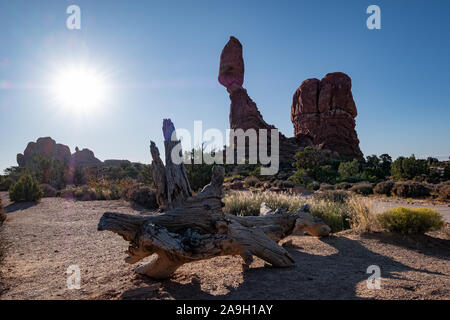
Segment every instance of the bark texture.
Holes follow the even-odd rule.
[[[213,166],[211,182],[197,195],[192,195],[183,165],[174,164],[169,157],[177,144],[166,141],[166,167],[162,162],[155,144],[151,143],[151,152],[153,157],[152,174],[158,191],[158,202],[162,207],[163,213],[150,216],[131,215],[111,212],[104,213],[98,225],[98,231],[108,230],[117,233],[130,242],[126,262],[133,264],[149,256],[154,255],[149,263],[137,269],[137,272],[158,279],[169,278],[182,264],[224,255],[239,255],[243,258],[244,268],[249,267],[255,255],[276,267],[289,267],[294,265],[294,260],[282,246],[278,245],[278,241],[291,234],[298,232],[305,232],[315,236],[324,236],[329,234],[330,228],[321,221],[309,214],[304,207],[296,213],[289,213],[282,210],[271,211],[264,203],[261,207],[261,216],[240,217],[224,213],[222,200],[223,194],[222,187],[225,170],[220,166]]]

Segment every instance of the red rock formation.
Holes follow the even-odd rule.
[[[267,140],[270,147],[270,137],[271,129],[276,129],[276,127],[265,122],[257,107],[256,103],[249,97],[246,90],[242,87],[244,76],[244,65],[242,53],[242,44],[235,38],[231,36],[229,41],[224,48],[220,57],[219,82],[226,87],[230,95],[231,104],[230,109],[230,129],[241,129],[245,131],[249,129],[267,129],[268,138]],[[304,147],[312,144],[312,139],[306,135],[299,135],[293,138],[288,138],[279,133],[279,146],[280,162],[292,162],[293,157],[297,151]]]
[[[355,128],[355,118],[357,114],[356,106],[354,102],[351,90],[351,81],[350,77],[343,73],[338,72],[328,74],[320,81],[317,79],[309,79],[304,81],[294,94],[291,109],[291,120],[294,126],[294,135],[307,134],[313,138],[313,143],[323,148],[338,152],[341,155],[350,158],[361,158],[362,154],[359,147],[359,142]]]
[[[243,84],[244,78],[244,63],[242,53],[242,46],[238,39],[231,36],[229,41],[224,48],[221,54],[220,59],[220,64],[219,75],[218,79],[220,83],[226,87],[229,91],[233,88],[241,88]]]
[[[62,162],[69,162],[71,158],[70,148],[61,144],[57,144],[54,140],[49,137],[43,137],[45,138],[40,138],[35,142],[29,142],[23,154],[17,154],[17,161],[20,166],[25,166],[30,164],[35,156],[40,156],[57,159]]]
[[[103,162],[96,158],[92,150],[86,149],[79,150],[79,149],[72,155],[72,163],[74,167],[101,167],[103,164]]]
[[[73,167],[100,167],[104,165],[103,162],[96,158],[94,154],[91,150],[87,149],[80,150],[76,147],[76,152],[72,155],[69,147],[62,144],[58,144],[50,137],[45,137],[41,138],[38,138],[36,142],[29,142],[23,154],[18,154],[17,159],[18,165],[22,167],[31,165],[35,156],[40,156],[47,158],[54,159],[67,164]]]

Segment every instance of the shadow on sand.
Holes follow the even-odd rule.
[[[12,203],[6,206],[5,208],[5,212],[7,213],[11,213],[17,211],[25,210],[38,204],[38,202],[23,202],[21,203]]]
[[[227,287],[228,293],[221,295],[214,295],[202,290],[200,276],[194,276],[189,284],[181,284],[172,280],[157,281],[138,275],[136,280],[141,281],[148,286],[126,291],[122,294],[121,299],[226,299],[259,299],[286,300],[309,299],[363,299],[356,294],[356,284],[367,280],[370,275],[366,273],[368,265],[377,265],[381,268],[382,278],[403,279],[398,273],[410,271],[428,274],[443,275],[424,269],[416,269],[398,262],[386,256],[378,254],[366,248],[357,241],[344,237],[331,236],[320,240],[335,249],[333,254],[323,256],[310,254],[300,251],[302,248],[288,243],[285,247],[290,253],[296,262],[296,266],[292,268],[273,268],[269,266],[249,269],[243,273],[243,282],[237,287]],[[430,250],[426,253],[432,254]]]

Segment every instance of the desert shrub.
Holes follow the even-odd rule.
[[[28,174],[24,174],[9,190],[9,196],[12,202],[22,202],[37,201],[43,197],[43,191],[39,187],[38,183]]]
[[[317,200],[326,200],[334,202],[343,203],[348,199],[349,195],[349,193],[345,191],[339,190],[327,190],[322,192],[318,192],[314,194],[314,198]]]
[[[308,184],[311,180],[308,175],[308,171],[306,169],[300,168],[296,171],[295,171],[293,175],[289,177],[289,180],[293,182],[294,185],[299,186]]]
[[[395,180],[402,180],[413,179],[418,176],[422,175],[428,175],[429,171],[429,165],[426,160],[422,160],[416,159],[414,155],[410,157],[400,157],[395,160],[392,164],[391,169],[392,175]]]
[[[338,174],[337,171],[337,162],[331,159],[329,154],[316,148],[308,146],[301,151],[296,153],[295,157],[295,161],[293,164],[298,170],[289,178],[296,185],[306,185],[312,181],[315,181],[331,183],[335,182]]]
[[[256,177],[252,176],[249,176],[245,178],[244,183],[246,187],[255,187],[262,182]]]
[[[312,182],[307,185],[307,189],[313,190],[316,191],[320,189],[320,185],[319,183],[314,181],[315,182]]]
[[[450,201],[450,185],[448,184],[442,184],[438,186],[437,195],[438,195],[438,199],[444,201]]]
[[[303,204],[308,203],[310,207],[311,214],[320,218],[332,229],[332,232],[337,232],[352,227],[360,227],[364,224],[369,225],[369,208],[359,199],[355,197],[349,197],[343,202],[330,201],[329,199],[321,199],[313,197],[308,199],[287,193],[280,193],[268,192],[254,193],[246,191],[232,192],[228,194],[222,199],[225,204],[224,211],[225,212],[241,216],[255,216],[259,215],[260,206],[262,202],[267,203],[269,207],[275,210],[282,207],[286,208],[288,212],[296,212]]]
[[[262,192],[254,193],[246,191],[237,191],[227,194],[223,199],[225,206],[223,211],[240,216],[248,216],[259,215],[260,206],[262,202],[266,202],[269,207],[276,209],[284,206],[289,212],[296,212],[302,205],[306,203],[306,199],[301,197],[295,196],[282,192],[278,193],[272,192]]]
[[[210,183],[211,179],[212,165],[202,163],[204,164],[195,164],[191,165],[189,164],[185,165],[186,171],[187,176],[192,190],[197,191],[202,189],[206,185]]]
[[[58,195],[59,193],[59,197],[66,198],[66,199],[70,199],[74,198],[74,193],[76,189],[72,188],[74,187],[67,186],[66,188],[57,192]]]
[[[352,186],[349,190],[358,194],[364,195],[368,195],[373,193],[373,188],[372,184],[365,182],[361,182],[363,183],[358,183]]]
[[[73,195],[76,200],[85,201],[92,201],[97,200],[97,194],[95,190],[87,186],[83,186],[83,187],[75,189]]]
[[[446,180],[449,180],[450,178],[450,163],[448,163],[444,168],[443,178]]]
[[[48,184],[40,184],[39,186],[40,188],[43,192],[43,197],[56,197],[57,193],[57,190],[50,185]]]
[[[82,168],[78,167],[74,169],[73,176],[73,183],[75,186],[79,186],[84,185],[88,183],[88,175],[87,168]]]
[[[351,213],[349,207],[346,203],[342,203],[325,200],[313,200],[309,202],[311,210],[311,214],[322,219],[331,229],[332,232],[338,232],[350,228],[349,218]]]
[[[5,221],[7,217],[3,207],[1,197],[0,200],[0,227],[4,221]]]
[[[379,157],[375,155],[371,155],[366,157],[364,168],[362,175],[364,179],[369,179],[370,181],[381,180],[385,179],[385,177],[390,175],[392,159],[388,154],[383,154],[379,156]]]
[[[321,185],[320,183],[320,187],[319,190],[322,191],[330,190],[334,190],[334,186],[329,184],[323,183]]]
[[[410,198],[421,197],[426,197],[430,195],[430,193],[431,189],[422,183],[410,181],[405,181],[407,182],[396,182],[393,187],[392,189],[392,193],[400,197]]]
[[[151,209],[156,209],[159,207],[156,200],[156,194],[154,190],[147,186],[144,186],[137,184],[127,189],[122,192],[122,197],[126,200],[140,205],[146,208]]]
[[[120,192],[121,190],[119,186],[115,185],[111,185],[109,190],[110,194],[110,200],[119,200],[121,197]]]
[[[373,190],[375,194],[388,195],[388,197],[391,193],[392,189],[394,185],[394,182],[390,181],[382,181],[375,186]]]
[[[352,161],[345,162],[341,162],[339,165],[338,172],[341,179],[344,180],[350,179],[356,177],[360,172],[360,164],[358,160],[357,159],[353,159]]]
[[[8,191],[9,189],[15,182],[12,178],[8,177],[0,177],[0,191]]]
[[[350,189],[353,185],[350,183],[346,182],[343,182],[335,184],[335,189],[338,190],[346,190]]]
[[[376,218],[372,213],[372,202],[366,198],[362,198],[358,196],[351,196],[346,199],[346,203],[349,207],[348,212],[348,219],[351,229],[361,232],[366,232],[375,231],[379,229],[379,224]]]
[[[428,208],[416,208],[412,209],[403,207],[398,207],[377,215],[377,219],[382,227],[391,232],[406,234],[423,234],[430,231],[438,230],[445,224],[441,214],[438,212]]]
[[[292,188],[294,187],[294,183],[292,181],[288,180],[276,180],[274,184],[275,184],[276,187],[283,188]]]

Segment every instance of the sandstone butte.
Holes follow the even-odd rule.
[[[355,128],[355,119],[357,112],[351,89],[351,78],[346,74],[339,72],[327,74],[322,80],[314,79],[306,79],[294,93],[291,108],[291,118],[294,128],[294,137],[288,138],[280,133],[280,162],[292,162],[294,154],[306,146],[315,146],[323,150],[329,150],[333,153],[349,159],[363,157],[359,147],[359,142]],[[276,129],[265,122],[255,102],[248,96],[247,91],[243,88],[244,76],[244,65],[242,45],[237,38],[232,36],[221,53],[218,81],[226,87],[231,100],[229,121],[231,129],[241,129],[245,130],[252,129]]]
[[[76,146],[75,153],[71,154],[70,148],[67,146],[62,144],[58,144],[50,137],[41,137],[35,142],[29,142],[23,154],[17,154],[17,164],[22,167],[32,164],[33,160],[36,156],[40,156],[57,160],[63,163],[66,163],[73,167],[92,167],[117,166],[124,162],[131,163],[126,160],[106,160],[103,162],[97,158],[91,150],[85,149],[80,150]]]

